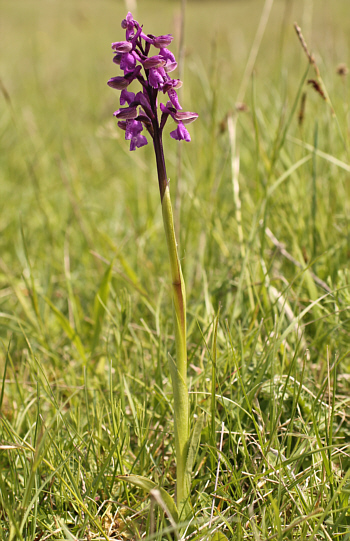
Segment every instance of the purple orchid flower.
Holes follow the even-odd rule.
[[[185,112],[177,110],[173,105],[173,101],[169,101],[166,106],[160,103],[160,107],[162,114],[161,125],[165,123],[169,115],[172,117],[177,124],[177,128],[169,134],[170,136],[176,140],[184,140],[188,142],[192,140],[189,133],[184,124],[188,124],[194,121],[198,118],[198,114],[193,112]]]
[[[126,122],[126,132],[125,139],[130,141],[130,149],[131,151],[141,147],[147,144],[147,140],[145,136],[140,134],[143,130],[143,126],[141,122],[136,120],[130,120]]]
[[[121,90],[120,99],[121,107],[114,114],[118,120],[118,126],[125,131],[125,139],[130,141],[130,151],[148,144],[145,136],[141,134],[144,127],[152,138],[156,154],[158,173],[160,166],[163,170],[162,176],[164,176],[165,168],[163,152],[162,134],[166,121],[170,115],[177,125],[175,130],[170,132],[170,136],[177,140],[191,141],[190,135],[184,125],[193,121],[199,116],[195,113],[183,113],[176,90],[183,84],[179,79],[172,79],[169,74],[177,67],[175,56],[167,47],[171,44],[173,38],[171,34],[157,36],[144,34],[142,27],[129,12],[121,25],[126,32],[126,40],[112,43],[112,49],[115,55],[113,61],[120,66],[123,75],[112,77],[107,84],[114,89]],[[136,79],[142,86],[142,91],[136,94],[127,90],[128,86]],[[160,123],[158,117],[158,97],[159,93],[168,95],[167,105],[160,104],[161,116]],[[150,54],[153,45],[154,54]]]

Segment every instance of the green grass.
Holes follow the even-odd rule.
[[[336,75],[337,64],[349,61],[350,11],[347,0],[275,2],[243,100],[249,109],[238,114],[235,135],[226,116],[233,109],[264,3],[248,0],[241,2],[187,2],[183,109],[197,111],[201,117],[191,127],[192,143],[182,147],[180,224],[180,252],[188,297],[188,339],[191,422],[204,412],[205,424],[193,469],[192,502],[194,519],[187,532],[190,540],[206,539],[216,530],[232,540],[350,540],[349,406],[350,294],[349,78]],[[47,539],[170,539],[175,534],[160,505],[150,501],[148,494],[119,479],[124,474],[144,475],[174,494],[175,477],[172,398],[167,355],[175,353],[167,256],[152,145],[131,154],[111,115],[118,106],[117,94],[105,85],[109,77],[116,74],[109,43],[123,38],[119,22],[125,15],[125,6],[111,1],[2,1],[1,33],[6,55],[1,55],[0,172],[0,539],[32,540]],[[179,2],[139,1],[137,17],[150,32],[178,34]],[[304,79],[316,79],[292,27],[297,20],[315,57],[337,116]],[[173,201],[177,195],[177,144],[165,135],[165,149]],[[307,92],[304,125],[298,126],[299,92]],[[240,162],[240,174],[232,179],[231,148]],[[223,425],[223,447],[218,452]]]

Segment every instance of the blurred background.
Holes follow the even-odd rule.
[[[131,153],[112,115],[119,105],[119,93],[106,86],[107,80],[120,72],[112,60],[111,42],[125,38],[120,24],[129,9],[150,34],[172,33],[175,38],[170,49],[178,55],[182,18],[180,1],[54,0],[0,0],[1,55],[0,60],[1,99],[0,216],[2,281],[6,290],[9,274],[16,280],[28,265],[20,231],[22,227],[31,261],[40,274],[46,269],[48,282],[57,286],[63,281],[64,250],[69,251],[74,291],[91,302],[101,270],[92,251],[109,260],[116,253],[123,255],[122,269],[166,269],[167,262],[162,250],[157,249],[162,231],[154,158],[151,145]],[[235,107],[238,92],[264,5],[262,0],[186,1],[184,28],[184,81],[181,98],[184,109],[199,112],[199,119],[191,127],[192,144],[182,146],[183,178],[181,198],[181,241],[186,253],[185,270],[189,284],[189,295],[198,278],[197,257],[203,236],[210,232],[212,250],[207,248],[203,262],[214,275],[235,263],[235,250],[229,247],[237,232],[231,219],[233,210],[229,160],[229,149],[225,121],[228,112]],[[267,155],[296,95],[308,62],[292,25],[298,21],[310,49],[314,53],[325,85],[335,105],[341,130],[348,135],[348,77],[337,74],[337,66],[349,63],[350,8],[348,0],[274,0],[255,64],[253,85],[250,79],[244,97],[249,114],[242,114],[238,135],[241,161],[241,194],[247,235],[254,211],[254,202],[263,192],[266,161],[255,161],[254,123],[251,114],[254,102]],[[344,150],[328,108],[314,90],[309,87],[303,138],[312,143],[315,118],[319,123],[319,146],[331,154]],[[295,197],[292,193],[283,202],[289,226],[301,231],[307,223],[304,199]],[[165,150],[173,194],[177,175],[178,145],[165,133]],[[290,243],[290,233],[280,220],[274,232]],[[333,190],[337,189],[332,181],[327,184],[328,204],[334,204]],[[212,221],[212,203],[220,210],[220,227]],[[292,160],[300,158],[299,147],[292,146],[289,153]],[[286,164],[276,162],[276,175],[283,173]],[[3,295],[1,302],[12,305],[11,296]],[[212,237],[213,228],[217,230],[224,243]],[[225,229],[229,219],[233,230]],[[299,135],[296,119],[292,125]]]
[[[169,270],[152,142],[132,153],[112,113],[119,108],[119,92],[107,87],[108,79],[121,73],[113,61],[111,43],[125,39],[120,23],[130,9],[146,33],[175,35],[170,48],[178,57],[184,27],[181,102],[185,111],[196,111],[200,117],[189,127],[192,143],[179,143],[168,136],[174,127],[169,120],[164,131],[164,146],[187,294],[188,351],[192,414],[204,411],[209,421],[204,429],[194,488],[199,517],[208,517],[216,490],[218,428],[226,424],[217,506],[236,530],[238,539],[308,539],[349,539],[349,426],[350,248],[350,137],[349,108],[350,0],[128,0],[0,0],[0,422],[0,445],[0,461],[0,525],[6,533],[12,516],[12,540],[20,523],[25,539],[60,538],[61,518],[76,536],[92,539],[102,527],[109,531],[107,501],[137,509],[129,524],[143,533],[151,522],[145,495],[135,497],[116,477],[119,471],[149,476],[173,489],[171,399],[168,354],[175,356],[169,284]],[[320,72],[310,64],[292,25],[297,21]],[[262,41],[252,62],[250,53],[257,31]],[[95,518],[90,537],[87,508]]]

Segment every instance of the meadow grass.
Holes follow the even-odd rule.
[[[239,91],[264,3],[254,0],[243,2],[187,2],[186,12],[184,109],[198,111],[200,119],[191,126],[192,143],[182,147],[181,183],[178,189],[178,147],[165,133],[165,152],[180,234],[179,250],[187,289],[188,353],[191,423],[203,413],[205,422],[193,467],[191,504],[194,518],[184,534],[188,539],[291,540],[350,540],[349,405],[350,372],[349,211],[349,78],[336,74],[338,64],[349,61],[349,7],[346,1],[275,1],[244,94]],[[162,508],[162,501],[118,478],[127,474],[146,476],[174,494],[175,476],[172,397],[167,355],[175,355],[167,260],[154,159],[150,145],[131,154],[111,115],[118,106],[117,96],[105,83],[114,74],[109,43],[121,39],[120,20],[125,16],[126,6],[110,1],[2,2],[1,36],[7,53],[0,60],[1,91],[0,220],[0,538],[37,541],[47,539],[173,539],[178,533]],[[138,2],[137,18],[156,33],[172,32],[179,38],[180,2]],[[336,113],[307,80],[317,80],[292,26],[295,20],[300,24]],[[298,123],[302,93],[306,92],[304,120]],[[247,111],[235,112],[236,96],[245,103]]]

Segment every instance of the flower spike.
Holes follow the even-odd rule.
[[[145,128],[156,146],[162,149],[162,132],[169,115],[177,124],[177,128],[170,133],[171,137],[177,140],[191,141],[190,135],[184,125],[194,120],[199,116],[195,113],[183,113],[176,90],[181,87],[182,83],[179,79],[172,79],[169,74],[176,69],[177,63],[174,54],[166,48],[171,44],[174,37],[170,34],[156,36],[144,33],[141,25],[133,17],[129,11],[121,26],[126,32],[126,40],[111,43],[114,55],[113,62],[120,66],[123,75],[112,77],[107,84],[114,89],[121,91],[120,98],[120,105],[129,105],[123,109],[119,109],[114,114],[119,121],[117,126],[126,131],[125,139],[130,140],[130,151],[147,144],[147,138],[141,134],[140,126]],[[162,115],[159,123],[158,116],[158,92],[166,93],[169,100],[170,110],[164,111],[160,102]],[[143,87],[143,91],[136,94],[127,90],[129,86],[136,78]],[[141,113],[137,115],[137,105],[141,107]],[[158,143],[154,141],[155,137],[159,139]],[[138,124],[130,124],[131,120]],[[157,160],[157,164],[163,160]],[[154,51],[152,56],[152,46]]]

